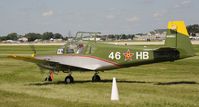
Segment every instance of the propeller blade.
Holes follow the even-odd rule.
[[[34,45],[32,44],[29,45],[31,49],[33,52],[32,56],[33,58],[36,54],[36,49]]]

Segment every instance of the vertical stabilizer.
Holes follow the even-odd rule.
[[[180,53],[180,58],[186,58],[184,57],[194,56],[194,50],[193,50],[191,42],[189,38],[189,35],[186,28],[184,21],[170,21],[168,24],[168,28],[165,42],[165,46],[167,47],[176,48]]]

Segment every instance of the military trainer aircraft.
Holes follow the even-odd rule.
[[[101,80],[99,74],[98,76],[99,71],[103,71],[134,66],[146,64],[162,62],[167,61],[173,61],[185,58],[195,56],[189,37],[184,21],[172,21],[168,23],[168,28],[165,43],[165,45],[159,48],[153,49],[134,49],[133,46],[121,46],[115,45],[105,44],[94,42],[84,42],[79,39],[74,40],[76,41],[69,42],[66,46],[66,54],[61,55],[57,55],[39,56],[35,54],[29,57],[25,56],[20,56],[12,55],[8,57],[20,60],[36,63],[40,67],[45,68],[50,70],[51,72],[48,78],[49,82],[53,80],[53,73],[56,71],[62,71],[68,74],[65,79],[65,83],[70,83],[74,82],[72,75],[72,71],[94,71],[94,75],[91,81],[96,82]]]

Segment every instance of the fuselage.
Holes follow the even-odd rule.
[[[70,53],[62,55],[41,56],[37,56],[34,58],[41,60],[46,60],[48,63],[48,65],[44,64],[40,64],[40,66],[49,69],[65,70],[70,69],[74,71],[78,70],[87,71],[101,71],[115,69],[126,67],[135,66],[146,64],[161,62],[166,61],[173,61],[179,59],[180,59],[180,55],[179,51],[174,48],[163,47],[155,48],[140,47],[130,46],[125,45],[123,46],[119,45],[107,44],[99,43],[89,44],[85,43],[87,44],[81,44],[81,49],[75,49],[74,53]],[[54,63],[49,63],[52,62]]]
[[[111,45],[103,44],[105,45],[100,44],[96,44],[95,49],[91,55],[116,63],[121,67],[135,66],[140,65],[146,64],[159,62],[166,61],[173,61],[179,59],[180,59],[180,53],[177,49],[173,48],[165,47],[148,48],[147,46],[139,47],[139,48],[135,46],[125,46],[127,45],[121,46],[115,45]]]

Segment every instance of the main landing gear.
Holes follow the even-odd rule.
[[[74,82],[74,78],[71,76],[72,72],[69,72],[69,75],[65,77],[64,83],[65,82],[67,84],[73,83]],[[98,76],[99,72],[97,71],[96,71],[92,78],[92,82],[97,82],[101,81],[101,79],[99,75]]]
[[[67,84],[73,83],[74,82],[74,78],[71,76],[72,72],[69,72],[69,75],[65,77],[64,83],[65,82]]]
[[[99,72],[97,71],[96,71],[92,78],[92,82],[97,82],[101,81],[101,79],[99,75],[98,76]]]
[[[74,82],[74,78],[70,75],[66,76],[64,83],[65,82],[67,84],[73,83]]]

